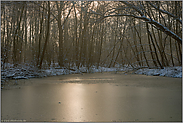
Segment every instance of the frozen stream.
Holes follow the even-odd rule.
[[[43,78],[37,78],[26,80],[19,80],[17,85],[8,86],[1,90],[1,121],[14,121],[18,120],[27,121],[45,121],[74,122],[86,122],[108,121],[112,122],[117,121],[117,122],[128,121],[182,121],[182,78],[174,78],[153,76],[137,75],[127,74],[129,75],[109,73],[95,73],[93,74],[86,74],[82,75],[78,74],[70,75],[65,75]]]

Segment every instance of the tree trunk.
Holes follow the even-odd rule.
[[[48,15],[47,26],[47,30],[45,42],[42,54],[38,68],[41,69],[43,60],[44,58],[44,56],[46,49],[47,44],[49,39],[50,27],[50,22],[49,24],[50,18],[50,3],[48,0]]]
[[[40,57],[41,50],[41,46],[42,34],[42,27],[43,21],[44,17],[43,19],[44,10],[43,8],[41,23],[40,21],[40,28],[39,39],[38,50],[37,63],[37,67],[39,65]],[[43,2],[43,6],[44,8],[44,4]]]

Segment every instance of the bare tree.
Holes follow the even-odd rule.
[[[46,35],[45,42],[43,50],[40,61],[38,68],[41,69],[44,56],[46,49],[49,38],[50,28],[50,2],[48,1],[47,5],[48,3],[47,7],[48,5],[48,13],[47,26],[47,31]]]

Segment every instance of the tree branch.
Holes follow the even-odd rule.
[[[147,1],[147,3],[148,3],[154,8],[159,11],[172,17],[176,20],[182,24],[182,20],[177,17],[176,16],[172,14],[167,11],[161,9],[152,4],[150,1]]]
[[[104,16],[99,20],[101,20],[108,17],[123,16],[131,17],[144,20],[146,22],[152,24],[158,28],[162,31],[166,33],[168,35],[174,39],[180,44],[182,44],[182,39],[177,35],[166,27],[161,24],[158,22],[152,19],[146,17],[140,9],[132,4],[128,3],[130,2],[124,1],[119,1],[131,8],[138,12],[141,16],[137,16],[129,14],[125,14],[111,15]]]
[[[152,24],[158,28],[156,29],[158,29],[164,32],[168,35],[174,39],[179,43],[182,44],[182,39],[177,35],[166,27],[154,20],[150,19],[145,16],[144,15],[140,17],[141,16],[137,16],[128,14],[119,14],[117,15],[110,15],[104,16],[97,21],[100,21],[104,19],[104,18],[111,17],[115,17],[122,16],[131,17],[143,20],[148,23]]]

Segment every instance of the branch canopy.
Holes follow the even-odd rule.
[[[182,44],[182,39],[176,34],[160,23],[156,21],[145,16],[143,13],[138,7],[134,5],[129,3],[130,2],[124,1],[119,1],[121,2],[129,7],[133,9],[141,15],[142,16],[136,16],[132,14],[123,14],[111,15],[103,16],[99,21],[103,20],[105,18],[109,17],[113,17],[122,16],[131,17],[143,20],[148,23],[151,24],[161,31],[165,33],[174,39],[180,44]]]

